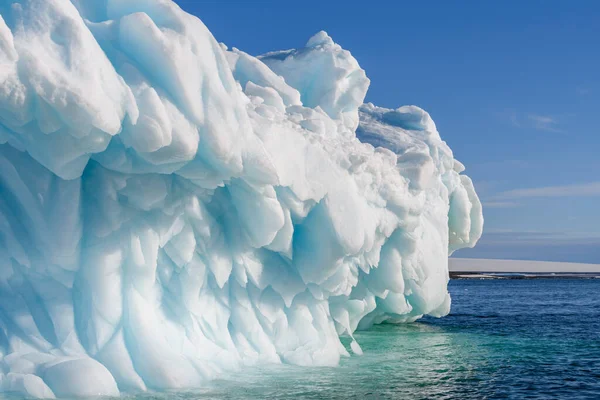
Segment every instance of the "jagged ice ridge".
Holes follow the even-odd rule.
[[[475,245],[483,226],[481,206],[471,182],[425,111],[413,105],[392,110],[363,103],[369,81],[355,59],[321,31],[302,48],[255,57],[218,43],[200,20],[168,0],[0,0],[0,390],[35,397],[114,395],[125,392],[199,387],[217,373],[256,363],[290,363],[304,365],[334,365],[349,352],[338,338],[378,323],[412,321],[424,315],[443,316],[449,312],[448,255],[456,249]],[[353,340],[350,351],[362,352]]]

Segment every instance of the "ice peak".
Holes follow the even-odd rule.
[[[355,130],[358,124],[358,108],[364,101],[370,82],[365,72],[350,52],[335,44],[325,31],[320,31],[309,40],[305,48],[283,52],[270,53],[260,58],[275,73],[285,78],[286,83],[299,91],[304,105],[313,108],[319,107],[323,110],[332,118],[339,121],[351,131]]]
[[[307,43],[305,47],[309,48],[313,47],[330,45],[331,47],[335,44],[332,38],[323,30],[321,30],[310,38]]]

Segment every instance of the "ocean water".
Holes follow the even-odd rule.
[[[281,365],[244,370],[213,382],[200,391],[179,393],[135,395],[134,399],[317,399],[330,398],[343,399],[385,399],[390,398],[435,399],[529,398],[600,399],[600,279],[581,280],[571,279],[538,279],[534,280],[451,280],[449,287],[453,301],[451,315],[440,319],[427,318],[412,324],[378,326],[355,335],[365,355],[345,358],[339,367],[313,368]]]

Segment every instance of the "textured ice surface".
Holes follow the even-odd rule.
[[[0,0],[0,390],[37,397],[115,395],[121,392],[197,387],[219,372],[258,362],[333,365],[348,353],[338,338],[375,323],[411,321],[425,314],[441,316],[449,312],[448,253],[476,243],[482,228],[481,206],[470,181],[424,110],[413,106],[390,110],[363,103],[369,81],[355,59],[322,31],[309,40],[305,48],[267,54],[257,58],[218,43],[201,21],[167,0]],[[359,344],[353,341],[351,351],[361,353]]]

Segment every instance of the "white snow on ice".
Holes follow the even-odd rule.
[[[290,363],[304,365],[334,365],[348,353],[338,338],[376,323],[412,321],[424,315],[442,316],[449,312],[448,257],[453,250],[474,245],[483,230],[481,206],[471,182],[425,111],[413,106],[390,110],[363,103],[370,82],[356,60],[322,31],[310,39],[305,47],[256,57],[218,43],[200,20],[168,0],[0,0],[0,390],[35,397],[111,395],[127,392],[198,387],[220,372],[255,363]],[[352,342],[351,351],[361,353],[359,343]]]

